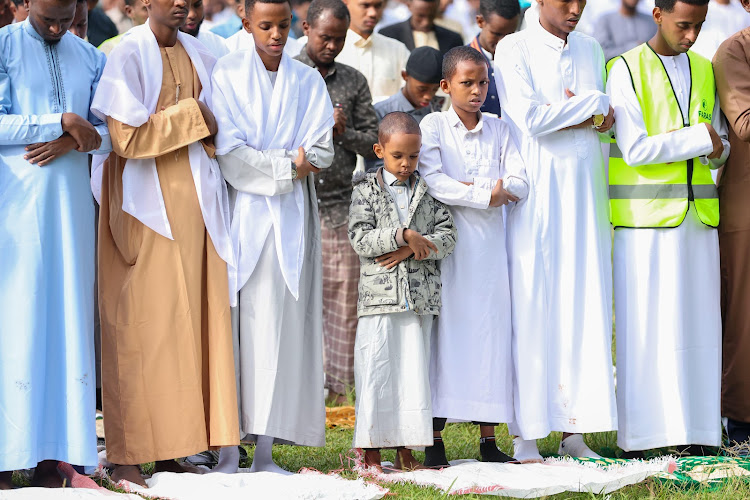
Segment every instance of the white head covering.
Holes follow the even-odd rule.
[[[110,54],[91,106],[92,113],[105,121],[108,116],[131,127],[139,127],[147,122],[150,116],[155,113],[162,84],[162,61],[158,43],[148,23],[128,30],[122,41]],[[210,158],[200,143],[196,142],[188,147],[190,165],[206,229],[219,256],[232,267],[234,263],[229,227],[229,207],[227,189],[216,160]],[[123,210],[154,231],[167,238],[173,239],[161,189],[155,159],[127,159],[123,173]],[[210,75],[216,58],[195,38],[178,31],[178,39],[188,54],[201,82],[202,90],[199,100],[211,106],[211,84]],[[101,194],[101,173],[103,158],[97,158],[92,174],[92,189],[97,196]]]
[[[283,54],[274,85],[254,46],[250,48],[231,53],[217,63],[213,76],[213,104],[219,127],[216,138],[217,154],[222,155],[244,145],[271,154],[288,151],[296,152],[299,147],[308,150],[322,138],[334,125],[333,110],[326,86],[318,71]],[[229,276],[238,291],[245,285],[256,265],[269,231],[274,229],[278,259],[289,291],[297,298],[305,247],[304,238],[305,203],[302,182],[295,182],[292,192],[274,196],[265,196],[238,191],[232,218],[232,237],[237,264],[237,276]]]

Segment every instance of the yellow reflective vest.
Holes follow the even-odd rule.
[[[666,228],[679,226],[685,218],[690,200],[694,202],[699,219],[708,226],[717,227],[719,222],[718,194],[708,166],[702,165],[698,159],[668,163],[650,164],[637,167],[628,166],[623,159],[615,141],[611,144],[609,170],[610,214],[612,224],[616,227],[647,228]],[[715,83],[711,62],[699,55],[688,52],[691,77],[691,89],[688,115],[689,122],[684,122],[682,112],[667,72],[660,58],[648,44],[645,43],[608,62],[608,72],[617,59],[622,59],[627,65],[635,92],[639,101],[648,135],[653,136],[701,123],[711,123],[715,102]]]

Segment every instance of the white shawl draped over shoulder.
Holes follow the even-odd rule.
[[[334,126],[333,109],[325,83],[318,71],[283,54],[274,85],[254,46],[248,49],[231,53],[219,60],[213,74],[213,106],[220,129],[216,137],[217,155],[224,155],[237,148],[245,146],[281,157],[295,157],[299,146],[308,151]],[[308,183],[294,182],[292,191],[274,196],[238,191],[231,222],[232,240],[237,261],[237,274],[230,277],[230,288],[234,282],[237,293],[246,284],[254,270],[269,232],[273,229],[279,262],[287,287],[295,298],[299,298],[299,284],[305,251],[304,232],[305,206],[304,189],[308,189]]]
[[[148,23],[131,29],[109,56],[91,107],[92,113],[105,121],[108,116],[131,127],[140,127],[155,113],[162,84],[162,61],[158,43]],[[216,160],[209,157],[201,143],[197,142],[188,146],[189,160],[206,229],[219,256],[232,268],[234,263],[229,227],[229,206],[227,189]],[[127,159],[123,173],[123,210],[163,237],[173,239],[154,158],[144,159]],[[214,57],[199,41],[179,31],[178,38],[191,60],[202,86],[199,100],[210,106],[211,100],[211,74],[215,61]],[[95,196],[101,193],[101,162],[96,162],[92,174],[92,186]]]

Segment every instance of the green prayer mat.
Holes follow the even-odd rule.
[[[719,491],[727,480],[740,478],[750,483],[750,458],[740,458],[721,456],[707,456],[705,457],[693,457],[675,458],[676,468],[673,472],[659,474],[654,476],[656,480],[675,485],[683,489],[702,488]],[[605,458],[598,459],[576,458],[575,460],[584,463],[593,463],[601,466],[620,465],[627,464],[630,460]]]

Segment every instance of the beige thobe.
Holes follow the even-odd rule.
[[[114,149],[104,168],[99,231],[99,304],[101,312],[104,415],[108,461],[119,464],[136,464],[191,455],[210,448],[238,444],[239,431],[226,263],[219,257],[206,231],[188,157],[188,145],[210,136],[196,99],[202,87],[185,49],[178,43],[172,48],[161,48],[163,79],[157,110],[144,125],[135,128],[108,118]],[[154,158],[174,241],[159,235],[122,210],[122,173],[127,158]]]

